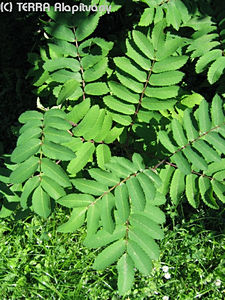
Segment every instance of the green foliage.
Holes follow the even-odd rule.
[[[40,50],[40,56],[31,52],[28,59],[34,66],[30,71],[37,96],[48,101],[50,108],[46,109],[38,101],[38,108],[43,111],[25,111],[19,118],[21,125],[16,147],[10,156],[12,164],[5,162],[8,174],[1,176],[2,183],[0,187],[3,200],[0,217],[8,217],[15,209],[23,214],[33,212],[46,219],[60,205],[70,209],[70,218],[56,229],[62,233],[71,233],[82,227],[87,227],[84,245],[91,249],[103,248],[96,258],[93,267],[97,270],[103,270],[115,263],[118,273],[118,287],[120,296],[129,293],[135,278],[135,270],[146,276],[151,274],[153,261],[159,259],[160,249],[155,240],[162,240],[164,236],[162,225],[166,220],[164,212],[158,207],[170,200],[173,207],[178,207],[185,198],[195,210],[202,201],[208,208],[221,209],[225,202],[225,122],[223,81],[224,61],[223,42],[217,41],[224,30],[224,16],[219,15],[215,22],[209,17],[204,19],[197,5],[192,13],[186,1],[130,1],[131,9],[142,9],[139,21],[132,19],[132,25],[121,40],[115,36],[108,38],[98,37],[98,30],[104,13],[79,12],[76,16],[68,13],[62,15],[52,10],[48,12],[49,22],[42,21],[46,45]],[[207,77],[209,86],[219,81],[212,98],[203,96],[188,85],[188,70],[195,65],[196,76],[208,69]],[[114,12],[125,5],[110,1]],[[102,1],[91,1],[92,6]],[[186,35],[182,32],[188,28]]]

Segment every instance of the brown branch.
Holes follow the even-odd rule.
[[[178,149],[173,153],[166,158],[161,161],[156,165],[153,168],[153,170],[155,170],[161,165],[164,163],[166,163],[168,159],[170,159],[172,156],[186,148],[202,137],[219,128],[224,125],[225,125],[225,123],[224,123],[220,125],[215,126],[217,127],[212,128],[206,132],[203,133],[196,138],[191,141],[185,145]]]
[[[80,65],[81,74],[82,82],[83,99],[84,102],[85,98],[85,84],[84,75],[84,71],[81,61],[81,56],[80,56],[78,48],[79,48],[78,42],[76,36],[76,32],[75,28],[73,28],[75,39],[75,45],[77,49],[77,55]]]

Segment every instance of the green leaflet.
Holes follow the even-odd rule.
[[[115,122],[124,126],[129,126],[132,122],[132,120],[130,116],[124,115],[117,113],[111,113],[111,115],[113,119],[114,122],[115,120]]]
[[[47,158],[43,158],[41,162],[41,170],[44,174],[50,178],[51,178],[57,183],[63,187],[70,187],[71,185],[71,184],[68,177],[62,168],[57,164]]]
[[[145,204],[146,203],[145,196],[142,189],[140,184],[137,178],[135,177],[131,177],[126,183],[128,190],[129,196],[131,200],[132,206],[134,206],[135,209],[142,211],[144,210]]]
[[[167,9],[167,13],[166,18],[168,26],[169,25],[171,25],[177,30],[179,29],[181,21],[181,17],[178,8],[176,6],[175,2],[168,2]]]
[[[90,140],[92,139],[94,140],[96,136],[98,136],[99,131],[101,131],[105,116],[105,111],[104,109],[100,109],[98,115],[96,115],[95,122],[92,128],[89,129],[89,131],[84,133],[83,136],[86,140]]]
[[[115,63],[118,68],[134,77],[136,79],[140,82],[145,82],[147,78],[147,76],[146,72],[140,70],[133,64],[131,62],[128,58],[124,57],[115,57],[114,60]]]
[[[199,182],[199,186],[200,192],[202,199],[206,205],[210,207],[210,208],[217,209],[219,208],[217,203],[216,202],[215,198],[213,196],[212,189],[210,181],[207,177],[201,176],[200,175],[198,182]]]
[[[42,126],[42,121],[37,119],[33,120],[31,120],[29,121],[20,128],[19,133],[21,134],[26,132],[27,131],[29,130],[27,129],[35,128],[35,129]]]
[[[113,186],[119,183],[120,181],[119,177],[116,176],[116,174],[113,174],[109,172],[101,170],[97,168],[91,168],[93,169],[89,169],[88,171],[91,177],[97,181],[98,181],[108,186]]]
[[[156,190],[156,189],[152,181],[147,175],[143,173],[139,173],[136,178],[137,178],[143,190],[144,194],[145,194],[146,202],[151,201],[155,198]]]
[[[225,145],[224,140],[220,135],[215,132],[210,132],[209,134],[205,136],[206,141],[212,144],[216,150],[222,153],[225,153]]]
[[[34,138],[27,141],[26,144],[22,144],[16,147],[12,153],[11,156],[11,161],[16,163],[20,163],[26,160],[30,157],[38,152],[40,148],[41,144],[40,140]]]
[[[126,46],[127,50],[126,55],[130,58],[142,68],[142,69],[147,70],[149,71],[151,67],[151,61],[147,58],[143,56],[137,48],[132,41],[127,39],[126,42]]]
[[[165,41],[165,37],[164,30],[166,26],[166,22],[165,19],[163,19],[155,25],[152,31],[152,41],[154,49],[156,50],[163,46],[163,45]]]
[[[205,173],[205,174],[210,176],[215,173],[221,171],[225,169],[225,159],[223,158],[218,162],[214,162],[210,164],[209,163],[208,169]]]
[[[167,165],[166,164],[165,168],[160,170],[160,174],[159,175],[161,179],[162,183],[161,187],[157,190],[164,195],[166,195],[168,193],[171,180],[172,175],[174,171],[174,170],[171,166]]]
[[[15,211],[17,204],[18,203],[14,203],[10,208],[12,209],[9,209],[6,207],[8,203],[5,201],[4,201],[0,211],[0,218],[6,218],[10,216],[11,215],[12,215],[14,209]]]
[[[86,40],[81,44],[80,44],[78,48],[80,56],[90,56],[90,57],[92,61],[94,57],[97,57],[100,61],[102,56],[106,56],[112,48],[113,46],[113,42],[108,42],[101,38],[97,38],[95,37],[96,38],[91,38],[87,40]],[[97,44],[97,48],[101,48],[101,55],[96,55],[96,51],[94,49],[93,53],[90,48],[92,47],[90,46],[96,46]],[[99,50],[98,54],[100,52]],[[94,47],[95,48],[96,50],[96,47]],[[86,49],[89,48],[88,50]],[[89,67],[88,65],[87,67]],[[93,54],[95,55],[92,55]],[[96,61],[95,62],[96,64]]]
[[[93,263],[93,268],[97,270],[103,270],[107,267],[109,266],[116,261],[117,261],[117,259],[121,257],[125,250],[126,249],[125,244],[125,240],[117,240],[119,241],[115,242],[106,248],[99,254],[95,260],[94,265]]]
[[[132,162],[127,159],[123,157],[115,157],[115,155],[112,159],[113,162],[119,163],[119,165],[120,165],[129,172],[129,174],[135,173],[139,170],[138,169]]]
[[[62,130],[59,130],[55,128],[51,127],[47,127],[46,129],[45,127],[43,132],[45,137],[45,141],[50,141],[52,142],[61,144],[62,143],[66,143],[70,142],[72,138],[70,134],[66,131]]]
[[[142,101],[142,107],[143,107],[149,110],[162,110],[173,109],[173,108],[177,101],[173,99],[163,100],[162,100],[155,98],[144,97]]]
[[[181,21],[182,19],[183,23],[185,23],[190,19],[190,15],[188,11],[187,7],[181,0],[177,0],[175,3],[178,11],[179,11],[179,15],[181,16]]]
[[[93,194],[91,195],[96,195],[96,196],[104,194],[108,189],[109,188],[105,185],[101,183],[97,182],[93,180],[91,180],[76,178],[78,179],[75,179],[71,180],[72,184],[80,191],[84,193]]]
[[[146,95],[149,97],[153,97],[161,99],[166,99],[173,98],[177,96],[178,96],[180,88],[179,86],[171,86],[169,87],[147,87],[146,90]]]
[[[157,86],[166,86],[173,85],[179,83],[182,79],[184,75],[185,74],[179,71],[168,71],[158,74],[152,74],[149,81],[150,85]]]
[[[98,116],[100,112],[99,107],[96,105],[95,105],[90,108],[85,116],[79,124],[72,130],[75,136],[83,136],[91,130],[95,124],[96,119]]]
[[[77,123],[84,117],[90,108],[90,98],[88,98],[83,101],[75,106],[73,108],[67,115],[67,119],[70,121],[71,121],[76,124]]]
[[[144,275],[149,275],[151,271],[152,267],[152,264],[150,259],[148,256],[136,242],[136,241],[129,240],[128,242],[127,249],[129,255],[132,259],[136,268]]]
[[[50,109],[45,112],[45,116],[44,116],[45,118],[50,117],[57,117],[62,119],[66,119],[66,115],[67,116],[65,112],[59,109],[55,109],[53,108],[51,109]]]
[[[145,252],[149,257],[151,259],[156,260],[159,258],[159,254],[160,254],[159,248],[155,241],[147,234],[142,231],[137,229],[138,228],[134,228],[130,230],[128,234],[130,239],[138,244]]]
[[[198,93],[192,93],[194,94],[184,96],[183,98],[182,96],[181,104],[182,104],[189,108],[193,108],[195,105],[199,105],[203,99],[203,97]]]
[[[223,180],[225,177],[225,170],[223,170],[218,172],[213,176],[214,178],[215,179],[219,181],[223,181]]]
[[[182,193],[184,192],[185,186],[184,179],[184,175],[178,168],[174,173],[172,179],[170,187],[170,194],[171,200],[174,205],[178,205],[180,201]]]
[[[156,53],[156,60],[159,61],[168,57],[174,53],[175,52],[176,52],[179,47],[181,47],[184,42],[183,38],[177,37],[176,38],[167,40],[166,41],[162,47],[158,49],[158,51]]]
[[[183,119],[184,125],[184,129],[185,129],[188,140],[191,141],[195,140],[199,135],[196,129],[193,124],[190,113],[190,109],[186,109],[184,112]]]
[[[130,256],[126,253],[119,259],[119,260],[117,264],[118,278],[117,283],[120,296],[121,295],[123,295],[127,293],[131,288],[133,284],[134,280],[134,264]]]
[[[126,73],[121,71],[117,71],[116,74],[117,77],[120,82],[126,87],[137,93],[141,93],[143,89],[143,84],[139,82],[138,82],[131,77],[127,76],[127,74]]]
[[[199,204],[199,197],[197,187],[197,183],[196,178],[197,180],[197,175],[193,174],[188,174],[186,177],[186,186],[185,190],[186,196],[188,200],[188,201],[192,207],[197,208]]]
[[[152,43],[150,41],[142,32],[134,30],[132,33],[133,38],[135,43],[137,46],[143,53],[145,55],[149,58],[152,59],[154,59],[154,51]]]
[[[114,196],[110,193],[108,193],[104,195],[101,202],[101,219],[103,227],[104,230],[110,233],[113,233],[115,225],[114,226],[114,222],[112,218],[112,209],[114,208],[115,204],[115,200]]]
[[[77,51],[76,46],[68,42],[61,40],[55,40],[55,44],[48,43],[50,57],[53,59],[58,57],[64,54],[64,55],[68,56],[77,57]]]
[[[102,82],[97,82],[93,83],[90,83],[85,86],[85,92],[90,95],[104,95],[108,93],[109,91],[108,87],[107,87],[106,83]]]
[[[62,87],[59,94],[57,101],[57,105],[61,104],[71,96],[76,91],[80,84],[79,83],[79,82],[73,79],[70,80],[65,82],[65,83]]]
[[[155,222],[159,224],[161,224],[165,223],[166,219],[165,220],[165,215],[158,207],[154,206],[154,204],[147,203],[146,207],[145,208],[144,212],[139,212],[139,214],[145,216]]]
[[[128,218],[130,213],[130,209],[128,197],[129,197],[127,187],[125,184],[121,184],[117,186],[115,190],[115,205],[117,209],[119,218],[120,218],[123,223],[125,223],[126,222]]]
[[[72,30],[71,30],[65,26],[62,25],[58,26],[58,24],[54,23],[49,23],[48,26],[44,27],[44,30],[50,35],[51,35],[56,38],[62,40],[70,42],[74,42],[75,40],[74,34],[73,34]]]
[[[49,177],[44,175],[44,176],[41,177],[41,186],[47,193],[50,197],[56,200],[59,198],[63,197],[66,194],[63,188],[55,181]]]
[[[82,144],[79,149],[76,153],[76,157],[72,159],[69,163],[67,167],[67,171],[71,174],[75,175],[77,173],[87,164],[95,150],[95,148],[94,144],[89,142],[86,142]]]
[[[112,159],[115,157],[111,158],[110,162],[105,165],[105,167],[121,178],[126,178],[130,176],[130,172],[125,169],[119,164],[118,163],[118,162]]]
[[[181,125],[177,119],[173,119],[171,123],[172,125],[173,136],[178,145],[182,147],[188,144],[188,142],[186,136],[184,134],[183,129]]]
[[[51,74],[51,79],[56,82],[61,83],[65,83],[67,81],[72,80],[72,79],[76,81],[81,82],[81,77],[80,73],[76,72],[66,71],[68,70],[62,69],[61,70],[55,71],[55,72]]]
[[[38,186],[35,190],[32,197],[32,202],[33,210],[40,216],[44,218],[47,218],[51,212],[51,207],[50,198],[47,193],[43,190],[41,186]]]
[[[210,84],[212,84],[216,82],[220,78],[224,71],[225,67],[225,57],[223,56],[221,56],[211,65],[208,71],[208,80]]]
[[[218,58],[222,56],[222,51],[218,49],[215,49],[206,53],[202,56],[199,59],[196,64],[196,68],[195,69],[197,73],[202,73],[207,66],[207,65],[213,61],[214,61]]]
[[[115,111],[116,111],[129,115],[131,115],[135,113],[135,106],[131,104],[124,103],[118,99],[112,96],[105,96],[103,99],[104,103],[111,109]]]
[[[207,170],[208,166],[206,161],[204,160],[202,156],[193,150],[192,150],[190,146],[187,147],[183,149],[183,153],[184,153],[186,157],[193,165],[194,166],[201,170]]]
[[[99,61],[101,62],[96,63],[96,64],[85,71],[83,77],[86,82],[90,82],[94,81],[98,79],[104,75],[107,69],[108,65],[108,58],[104,57]]]
[[[19,118],[20,119],[18,119],[20,123],[26,123],[30,121],[38,120],[42,120],[43,118],[43,114],[39,112],[35,111],[27,111],[23,113],[22,113]]]
[[[52,72],[59,69],[64,69],[66,68],[71,70],[74,72],[78,72],[80,68],[80,65],[77,59],[71,58],[60,57],[55,59],[49,60],[48,60],[44,63],[43,68],[49,72]]]
[[[165,131],[159,131],[158,136],[161,143],[165,148],[169,150],[169,152],[174,153],[176,151],[176,147],[172,144],[169,138],[169,137]]]
[[[147,217],[142,215],[143,214],[132,214],[130,218],[130,222],[133,227],[145,232],[153,238],[156,239],[162,239],[164,235],[162,230],[159,225]]]
[[[83,91],[82,90],[81,85],[78,85],[77,87],[69,97],[68,95],[68,100],[75,101],[77,100],[84,95]],[[60,96],[58,95],[59,91],[58,88],[60,87],[56,87],[54,90],[55,94],[56,97]],[[77,81],[77,79],[74,80]],[[69,79],[68,81],[70,81]]]
[[[218,97],[220,96],[216,94],[213,99],[211,107],[211,114],[212,122],[213,126],[217,126],[223,124],[225,122],[225,118],[223,112],[222,104],[223,104],[221,97]]]
[[[186,175],[189,174],[190,174],[191,170],[190,164],[189,164],[187,159],[183,156],[181,152],[180,151],[176,153],[171,157],[171,160],[175,162],[178,168],[182,173]]]
[[[217,33],[213,33],[209,34],[205,34],[199,37],[194,35],[197,35],[195,34],[192,36],[196,38],[194,40],[188,48],[188,52],[194,51],[191,55],[192,58],[195,58],[203,55],[211,50],[216,47],[220,43],[217,41],[211,41],[216,38],[218,37]],[[199,35],[201,32],[202,31],[199,31]]]
[[[123,127],[119,127],[118,125],[116,126],[114,126],[111,130],[106,136],[103,141],[108,144],[109,144],[115,141],[122,133],[124,129]]]
[[[98,248],[106,245],[120,239],[124,238],[126,234],[126,228],[124,225],[121,225],[117,226],[112,234],[102,229],[98,231],[97,232],[97,233],[93,235],[87,236],[83,244],[89,248]]]
[[[198,112],[199,128],[202,134],[210,130],[211,126],[211,121],[209,115],[208,108],[208,104],[204,99],[200,104]]]
[[[23,191],[21,196],[21,200],[20,200],[22,208],[25,209],[27,208],[27,200],[30,195],[35,188],[37,187],[40,182],[40,177],[36,176],[35,176],[26,181],[25,185],[24,183]]]
[[[87,37],[92,33],[93,33],[96,28],[98,24],[100,15],[98,14],[93,14],[89,16],[85,18],[85,16],[79,23],[79,25],[75,33],[76,38],[78,41],[82,41],[83,40]]]
[[[53,159],[57,159],[65,161],[68,161],[74,158],[75,156],[75,154],[68,148],[64,146],[51,142],[45,141],[45,142],[42,146],[42,148],[43,154],[49,158]]]
[[[143,171],[143,173],[149,177],[158,188],[160,187],[162,182],[161,181],[160,177],[154,172],[151,170],[146,169],[146,170]]]
[[[24,162],[18,165],[14,171],[10,174],[10,182],[15,183],[22,183],[25,181],[35,173],[36,170],[37,172],[39,160],[37,157],[32,156]]]
[[[188,58],[188,56],[171,56],[169,57],[164,59],[156,62],[154,63],[152,71],[155,73],[159,73],[167,71],[171,71],[176,70],[180,68],[187,62]]]
[[[68,130],[72,127],[71,126],[68,121],[65,120],[60,117],[56,116],[46,115],[44,119],[44,124],[43,122],[44,127],[53,127],[57,129],[64,130]]]
[[[220,157],[218,153],[206,142],[202,140],[197,140],[193,145],[194,148],[198,150],[202,154],[206,161],[220,161]]]
[[[90,195],[83,194],[79,194],[71,193],[73,194],[69,194],[65,196],[64,196],[57,200],[57,204],[58,203],[66,207],[70,208],[81,207],[85,207],[89,206],[93,201],[94,203],[94,197],[93,197]]]
[[[50,74],[46,71],[44,72],[43,72],[41,76],[36,78],[36,79],[33,84],[34,86],[39,87],[43,85],[46,81],[47,80],[50,78]]]
[[[97,146],[96,151],[97,162],[98,166],[102,169],[105,169],[105,164],[109,162],[111,157],[111,154],[109,146],[108,146],[104,144],[101,144]]]
[[[85,208],[81,207],[82,208],[73,208],[73,210],[69,220],[65,223],[59,226],[57,230],[59,232],[65,233],[70,232],[74,232],[83,225],[83,224],[85,220],[85,215],[87,210],[86,206]]]
[[[41,135],[41,128],[37,127],[33,127],[29,128],[20,135],[17,141],[17,146],[19,146],[26,143],[31,139],[38,139]]]
[[[66,143],[63,143],[63,145],[67,147],[73,151],[74,152],[78,151],[79,149],[83,143],[84,142],[80,139],[82,138],[78,138],[72,137],[70,142]]]
[[[132,157],[132,162],[133,162],[137,169],[141,171],[145,169],[145,167],[142,156],[140,154],[136,153],[134,153]]]
[[[7,204],[12,205],[17,202],[20,202],[20,200],[19,196],[15,193],[17,189],[15,185],[8,188],[6,184],[2,183],[0,183],[0,193],[1,199],[3,203],[2,204],[7,207]],[[16,185],[19,186],[21,185]]]
[[[146,8],[141,16],[140,20],[138,24],[140,26],[148,26],[152,23],[154,16],[154,7],[148,7],[150,8]]]
[[[101,128],[99,128],[98,134],[94,136],[94,141],[99,143],[100,142],[104,141],[106,137],[110,134],[110,131],[112,126],[112,122],[113,122],[111,114],[105,111],[104,118]]]
[[[81,63],[84,69],[86,70],[98,63],[102,58],[102,55],[92,55],[90,54],[81,58]],[[82,44],[83,45],[85,42]]]
[[[156,24],[161,21],[162,21],[164,14],[162,7],[157,5],[157,3],[155,9],[154,24]]]
[[[87,218],[87,235],[85,240],[86,242],[90,235],[90,237],[96,236],[94,235],[99,227],[100,219],[100,211],[99,202],[97,202],[93,205],[91,205],[88,207]]]
[[[112,81],[108,82],[110,89],[115,96],[127,102],[132,103],[138,103],[139,101],[139,95],[136,94],[130,91],[126,88],[120,84],[116,82]]]
[[[216,195],[219,199],[221,201],[224,203],[225,203],[225,184],[217,181],[218,180],[213,180],[211,181],[213,189],[213,190]],[[223,175],[224,177],[224,174]]]

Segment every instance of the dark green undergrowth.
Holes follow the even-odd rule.
[[[224,299],[225,289],[225,257],[224,252],[225,248],[224,219],[224,212],[217,214],[201,208],[189,218],[187,210],[185,219],[174,217],[174,225],[171,229],[171,212],[173,217],[175,212],[168,208],[168,224],[165,229],[165,239],[160,243],[161,255],[159,261],[155,261],[152,275],[144,277],[136,276],[136,283],[131,293],[126,298],[119,297],[116,286],[117,276],[115,267],[107,268],[104,273],[93,271],[92,265],[98,250],[92,251],[88,250],[81,245],[86,233],[82,228],[75,234],[61,234],[56,232],[56,228],[65,218],[65,213],[61,208],[44,223],[37,215],[33,218],[15,223],[12,219],[1,221],[0,236],[1,240],[0,249],[0,291],[1,299],[91,299],[183,299]]]

